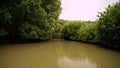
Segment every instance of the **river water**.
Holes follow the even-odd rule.
[[[79,42],[72,41],[58,40],[54,40],[50,41],[37,43],[33,43],[19,44],[11,44],[1,45],[0,48],[0,68],[120,68],[120,52],[108,49],[102,48],[92,44],[88,44]]]

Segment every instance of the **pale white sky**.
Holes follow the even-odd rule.
[[[90,20],[93,21],[97,19],[97,17],[98,13],[96,12],[100,12],[104,10],[105,8],[106,6],[107,8],[107,5],[117,2],[119,0],[62,0],[62,13],[60,15],[60,19],[71,20],[82,20],[86,21]]]

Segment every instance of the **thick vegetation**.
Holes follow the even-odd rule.
[[[21,40],[47,40],[51,38],[52,38],[52,29],[53,25],[57,20],[61,11],[61,7],[60,6],[61,4],[59,0],[14,0],[8,1],[10,0],[3,0],[5,1],[0,1],[0,41],[4,40],[3,39],[11,41],[13,40],[14,41],[23,39]]]
[[[96,22],[92,23],[87,23],[79,29],[78,33],[79,35],[78,36],[78,40],[80,40],[86,42],[94,43],[97,42],[97,34],[96,25],[97,27]]]
[[[62,31],[62,35],[64,39],[71,40],[77,40],[78,38],[78,33],[77,33],[80,28],[82,25],[82,23],[78,21],[66,21],[66,23],[63,28]]]
[[[28,41],[30,40],[34,41],[38,40],[39,41],[48,40],[52,38],[53,39],[59,39],[63,38],[64,39],[71,40],[82,41],[92,43],[101,43],[106,45],[107,46],[120,49],[120,9],[120,2],[118,2],[112,5],[113,6],[108,6],[104,12],[100,12],[98,16],[99,18],[98,20],[94,22],[88,21],[89,22],[81,21],[74,21],[62,20],[58,20],[59,15],[61,11],[61,4],[60,0],[10,0],[12,1],[6,0],[2,0],[4,1],[0,1],[0,42],[7,41],[21,41],[19,40]]]
[[[52,39],[62,39],[62,32],[61,32],[63,28],[64,24],[65,26],[66,21],[61,19],[62,20],[59,20],[55,23],[53,29],[52,27],[53,32],[52,35]]]
[[[64,39],[71,40],[81,41],[93,43],[97,42],[97,22],[89,22],[89,23],[82,21],[65,21],[67,22],[64,26],[62,30],[62,35]]]
[[[76,23],[76,21],[75,21],[71,23],[70,22],[65,25],[62,32],[63,32],[63,38],[66,39],[72,40],[81,41],[92,43],[100,43],[105,44],[105,45],[113,48],[117,48],[120,49],[120,41],[119,43],[120,39],[120,4],[118,1],[117,3],[112,5],[113,6],[108,6],[108,8],[106,8],[106,11],[99,13],[98,18],[99,16],[99,20],[94,22],[90,22],[92,23],[88,22],[84,23],[84,25],[82,25],[81,26],[81,22],[79,22],[80,24]]]
[[[98,27],[98,31],[97,29],[98,33],[99,42],[103,43],[109,46],[110,47],[120,48],[120,3],[117,2],[117,3],[112,6],[108,6],[108,8],[106,9],[107,10],[102,13],[100,13],[99,18]]]

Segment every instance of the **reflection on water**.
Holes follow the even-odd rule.
[[[61,68],[97,68],[97,65],[89,59],[87,57],[83,59],[79,59],[77,60],[71,59],[67,57],[61,57],[63,58],[59,58],[58,61],[58,67]]]
[[[109,50],[102,48],[97,47],[91,44],[82,43],[80,42],[71,41],[57,40],[53,40],[55,41],[50,41],[38,43],[22,44],[1,45],[0,48],[0,68],[120,68],[120,52]]]

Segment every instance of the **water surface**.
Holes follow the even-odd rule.
[[[112,50],[107,49],[98,47],[92,44],[88,44],[79,42],[71,41],[57,40],[54,40],[50,41],[37,43],[21,44],[17,44],[1,45],[0,48],[0,68],[120,68],[120,52],[119,52]]]

